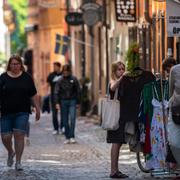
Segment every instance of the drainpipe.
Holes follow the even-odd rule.
[[[70,44],[71,44],[69,41],[68,47],[69,45],[68,50],[68,57],[66,57],[67,59],[66,58],[66,63],[67,63],[71,64],[70,53],[71,53],[70,50]],[[67,0],[66,1],[67,15],[69,13],[70,7],[70,2],[71,1]],[[67,36],[70,37],[71,35],[70,30],[70,26],[71,25],[67,24]]]
[[[161,32],[162,38],[161,36],[162,43],[161,41],[162,45],[161,44],[162,47],[162,60],[164,60],[165,56],[165,21],[164,17],[165,19],[164,13],[161,13]]]
[[[91,48],[90,54],[91,60],[91,71],[90,69],[91,75],[91,100],[92,106],[93,108],[94,100],[94,86],[95,84],[94,77],[95,79],[94,74],[95,67],[94,64],[94,33],[93,29],[94,30],[93,26],[90,26],[89,29],[90,40]]]
[[[157,50],[156,47],[157,49],[156,44],[156,30],[157,32],[156,25],[156,16],[157,15],[153,14],[153,18],[152,29],[153,36],[152,40],[153,46],[153,62],[154,72],[158,71],[157,70],[157,66],[156,61],[157,58],[156,57]]]
[[[149,24],[146,29],[146,51],[145,49],[146,60],[149,62],[146,62],[146,68],[149,69],[151,68],[151,37],[152,39],[151,30],[151,26],[153,29],[153,21],[151,17],[150,18],[149,6],[150,2],[149,4],[149,0],[144,0],[144,15],[146,22],[150,23]]]
[[[101,45],[102,38],[101,40],[102,36],[101,31],[101,27],[99,27],[98,32],[98,38],[99,52],[99,60],[98,58],[99,62],[99,92],[101,95],[102,91],[102,79],[101,81],[102,75],[102,43]]]
[[[82,44],[82,51],[81,49],[82,55],[82,77],[85,77],[86,75],[86,55],[85,50],[86,52],[85,44]],[[82,41],[85,42],[86,41],[85,38],[85,29],[84,25],[81,26],[82,32]]]
[[[148,23],[152,24],[152,18],[150,17],[149,8],[149,0],[144,0],[144,15],[145,19]]]
[[[104,15],[104,21],[105,31],[106,49],[105,47],[106,51],[106,87],[108,87],[109,79],[109,53],[108,46],[109,48],[108,39],[109,39],[108,36],[108,32],[107,17],[107,13],[106,0],[103,0]]]

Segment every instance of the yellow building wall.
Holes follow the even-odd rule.
[[[56,37],[56,33],[63,35],[65,34],[67,28],[64,19],[65,11],[58,10],[65,5],[61,3],[60,3],[58,7],[54,8],[43,8],[38,6],[29,8],[29,13],[35,13],[32,11],[38,11],[38,16],[34,18],[29,18],[28,23],[31,24],[37,24],[38,22],[38,31],[36,31],[28,33],[28,48],[33,50],[33,75],[38,91],[38,93],[42,96],[46,95],[48,92],[48,88],[46,80],[49,73],[53,71],[53,62],[58,61],[64,64],[65,60],[64,56],[60,55],[54,53],[55,47]]]

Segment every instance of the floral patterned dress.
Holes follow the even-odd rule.
[[[150,135],[151,147],[151,156],[150,154],[148,161],[147,159],[146,166],[147,168],[156,170],[158,169],[162,169],[166,168],[166,154],[167,156],[166,141],[167,137],[166,136],[165,131],[167,119],[168,107],[168,101],[166,100],[162,101],[158,101],[153,95],[152,103],[153,109],[153,115],[151,123]],[[164,114],[165,119],[163,119],[163,112]],[[155,89],[157,97],[158,95]],[[163,111],[164,108],[164,113]]]

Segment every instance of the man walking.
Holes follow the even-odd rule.
[[[69,64],[65,64],[62,69],[62,78],[60,78],[55,87],[55,96],[56,108],[59,109],[61,108],[62,115],[62,119],[64,124],[65,130],[65,135],[66,139],[64,143],[66,144],[69,143],[76,143],[75,136],[76,113],[76,107],[78,107],[80,102],[80,86],[78,81],[76,77],[72,75],[72,72],[71,67]],[[60,103],[60,107],[59,105]]]
[[[60,79],[61,75],[61,64],[58,62],[54,62],[53,72],[50,73],[47,78],[47,81],[50,86],[50,97],[52,113],[52,121],[54,129],[54,130],[52,134],[55,135],[59,133],[59,128],[61,129],[62,131],[63,125],[62,119],[61,122],[60,127],[59,127],[58,116],[58,111],[55,106],[54,97],[54,90],[56,82]]]

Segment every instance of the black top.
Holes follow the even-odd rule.
[[[14,113],[22,112],[26,112],[30,113],[31,99],[31,97],[35,95],[37,92],[32,78],[28,73],[24,72],[18,77],[14,78],[10,77],[5,71],[0,77],[0,90],[1,114],[4,115]]]
[[[125,142],[125,135],[124,131],[125,125],[127,121],[138,121],[138,117],[140,102],[141,91],[142,91],[144,84],[145,84],[154,80],[155,79],[152,73],[148,71],[142,71],[140,74],[135,77],[131,77],[127,75],[124,75],[120,83],[119,88],[119,93],[118,97],[120,100],[120,116],[119,127],[117,130],[113,131],[107,131],[107,142],[110,143],[115,143],[124,144]],[[110,91],[111,98],[115,97],[114,96],[114,92],[112,91]]]
[[[61,76],[63,74],[60,72],[53,72],[49,74],[47,78],[47,82],[50,84],[51,90],[51,95],[55,93],[54,92],[55,85]]]
[[[76,77],[71,75],[67,77],[62,76],[57,83],[55,87],[55,102],[57,103],[61,100],[67,100],[76,99],[78,104],[79,102],[80,104],[80,86],[78,81]]]
[[[120,120],[123,121],[127,122],[128,121],[132,121],[136,122],[138,121],[138,117],[140,102],[140,98],[143,87],[145,84],[150,82],[154,80],[155,77],[154,76],[150,71],[142,71],[142,73],[141,74],[134,77],[129,76],[127,75],[123,76],[119,86],[119,97],[121,106],[121,113]]]

